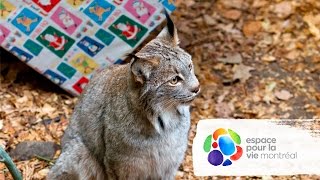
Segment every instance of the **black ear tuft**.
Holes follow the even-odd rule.
[[[179,43],[179,39],[178,37],[177,30],[167,11],[164,8],[163,11],[166,17],[167,25],[159,34],[157,37],[158,40],[160,40],[173,47],[177,47]]]
[[[170,16],[166,10],[164,10],[165,16],[166,16],[167,24],[168,31],[171,36],[174,37],[174,33],[175,27],[173,22],[170,17]]]

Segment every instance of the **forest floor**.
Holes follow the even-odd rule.
[[[271,0],[221,0],[211,1],[179,0],[177,9],[173,14],[173,18],[179,31],[181,47],[185,49],[192,55],[196,74],[201,84],[201,94],[192,104],[192,124],[189,137],[189,145],[185,159],[178,172],[176,179],[215,179],[219,177],[195,177],[193,173],[191,150],[192,140],[195,136],[196,124],[200,119],[210,118],[291,119],[320,119],[320,0],[297,0],[293,1]],[[45,141],[59,144],[62,135],[77,99],[69,95],[10,55],[2,51],[1,58],[0,119],[0,145],[9,152],[13,151],[19,142],[30,141]],[[26,179],[44,179],[54,160],[38,157],[27,160],[14,161]],[[320,179],[318,175],[296,175],[294,176],[230,177],[220,177],[227,179],[239,178],[244,179]],[[4,165],[0,163],[0,179],[12,179]],[[320,129],[320,124],[314,124],[315,129]],[[59,149],[54,157],[59,156]],[[28,159],[26,156],[19,159]],[[52,145],[53,150],[57,147]]]

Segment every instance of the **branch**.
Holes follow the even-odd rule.
[[[2,147],[0,147],[0,162],[4,163],[9,170],[11,174],[14,179],[15,180],[22,180],[22,177],[19,171],[13,162],[10,157]]]

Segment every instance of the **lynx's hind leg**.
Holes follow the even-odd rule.
[[[96,159],[90,153],[86,147],[82,143],[76,142],[78,143],[70,143],[69,146],[60,156],[53,167],[51,169],[48,175],[48,180],[104,180],[104,173],[103,169]]]

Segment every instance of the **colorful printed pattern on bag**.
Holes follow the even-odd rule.
[[[156,10],[155,8],[145,1],[143,0],[128,0],[124,7],[134,16],[142,23],[144,23],[153,15]]]
[[[98,66],[98,65],[95,61],[84,54],[82,53],[81,53],[77,55],[70,61],[70,64],[74,67],[80,72],[85,75],[88,75],[92,73]]]
[[[171,0],[164,0],[162,3],[164,7],[168,9],[170,11],[174,11],[176,8],[173,1]]]
[[[36,4],[42,9],[46,12],[50,12],[60,1],[61,0],[31,0]]]
[[[7,38],[10,33],[10,30],[5,27],[2,25],[0,25],[0,44]]]
[[[37,39],[40,43],[46,47],[59,57],[63,57],[64,54],[68,51],[75,41],[68,36],[56,29],[51,26],[50,26],[38,36]]]
[[[36,27],[40,22],[42,18],[37,14],[30,10],[26,8],[25,8],[18,14],[12,22],[13,25],[27,35],[31,34],[31,33]]]
[[[36,43],[31,40],[27,40],[24,44],[23,46],[30,51],[33,55],[38,56],[43,48],[42,46]]]
[[[115,8],[114,6],[106,1],[102,0],[95,0],[85,9],[84,13],[88,16],[98,24],[100,24],[100,25],[105,21]]]
[[[26,1],[6,0],[0,0],[0,46],[4,48],[55,83],[74,95],[80,95],[92,76],[106,67],[112,64],[121,64],[126,55],[134,50],[148,35],[151,31],[165,19],[163,8],[170,12],[176,9],[172,0],[30,0]]]
[[[105,46],[103,45],[102,44],[87,36],[84,37],[84,38],[80,40],[77,44],[81,49],[91,56],[94,56]]]
[[[142,38],[147,31],[147,30],[148,29],[141,25],[124,15],[123,15],[118,19],[109,27],[110,31],[111,31],[124,41],[130,45],[132,47],[134,47]]]
[[[24,62],[29,62],[33,57],[33,56],[24,51],[17,47],[13,47],[10,51],[11,52],[21,60]]]
[[[109,32],[102,30],[104,29],[101,29],[97,31],[95,35],[97,38],[101,40],[104,44],[108,46],[108,44],[109,46],[114,39],[116,37],[111,34],[112,33],[107,33]]]
[[[88,84],[89,80],[87,78],[83,77],[80,79],[72,86],[74,90],[75,90],[79,93],[81,93],[86,85]]]
[[[11,3],[6,0],[1,0],[0,3],[0,19],[7,19],[11,12],[15,10],[15,6]]]
[[[45,71],[44,74],[44,75],[55,83],[59,85],[62,85],[66,80],[65,78],[49,69]]]
[[[66,9],[62,7],[59,7],[54,13],[51,17],[52,20],[59,26],[63,29],[70,35],[79,27],[82,22],[82,20],[78,17]]]

